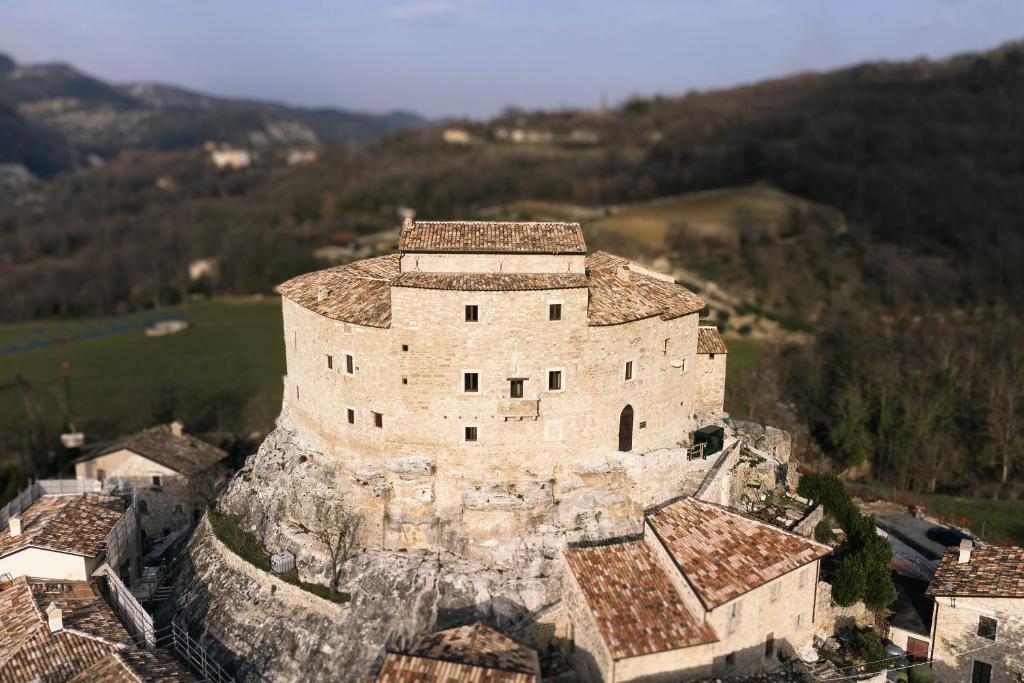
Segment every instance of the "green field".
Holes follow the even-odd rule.
[[[727,363],[727,381],[738,381],[757,366],[764,349],[764,343],[760,341],[729,336],[725,340],[728,348]]]
[[[151,425],[159,418],[177,417],[201,431],[231,431],[239,435],[270,430],[279,411],[284,360],[280,300],[273,298],[225,299],[194,303],[183,309],[167,309],[164,313],[183,311],[190,317],[191,328],[174,336],[147,338],[140,328],[61,345],[0,355],[0,431],[8,435],[18,433],[26,422],[31,405],[50,430],[61,428],[65,413],[65,386],[60,362],[68,360],[72,405],[77,428],[85,430],[88,442]],[[0,326],[0,347],[43,339],[61,339],[81,330],[109,329],[112,319],[92,319],[83,321],[30,323]],[[122,323],[134,321],[138,316],[119,319]],[[20,375],[29,386],[15,378]]]

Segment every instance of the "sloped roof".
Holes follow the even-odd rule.
[[[969,561],[963,564],[959,563],[959,547],[948,548],[942,557],[926,592],[930,596],[959,596],[1024,598],[1024,547],[1011,547],[983,546],[973,548]]]
[[[417,221],[404,224],[399,241],[399,251],[406,252],[446,253],[508,253],[531,254],[585,254],[587,250],[581,227],[578,223],[558,222],[498,222],[476,221]]]
[[[568,565],[581,589],[603,639],[614,659],[619,659],[714,642],[718,639],[712,629],[690,614],[678,592],[662,569],[645,541],[638,540],[592,547],[570,548],[564,554]]]
[[[68,683],[138,683],[142,681],[149,683],[193,683],[198,680],[179,662],[174,657],[162,650],[128,650],[107,655],[68,680]]]
[[[590,295],[588,310],[588,321],[591,326],[615,325],[658,316],[666,320],[702,311],[706,304],[699,296],[668,278],[655,276],[653,272],[630,260],[604,252],[597,252],[587,257],[586,262]]]
[[[698,345],[697,352],[700,354],[726,354],[728,350],[724,340],[718,330],[716,326],[700,326],[698,329]]]
[[[107,605],[90,584],[83,582],[61,582],[19,577],[0,593],[0,682],[19,682],[37,679],[52,681],[66,680],[111,653],[131,648],[131,642],[128,634]],[[52,602],[62,610],[63,629],[54,635],[49,630],[44,609]]]
[[[399,255],[393,254],[364,260],[350,264],[304,274],[291,279],[278,286],[277,290],[284,297],[303,307],[328,318],[370,327],[389,328],[391,323],[390,281],[399,275]]]
[[[88,460],[123,449],[127,449],[178,472],[186,476],[193,476],[207,470],[227,456],[225,451],[186,433],[178,435],[173,432],[170,425],[157,425],[115,441],[94,453],[79,459],[79,461]]]
[[[445,630],[419,637],[405,653],[387,653],[377,679],[378,683],[395,683],[437,681],[463,682],[470,683],[489,681],[497,683],[533,683],[539,680],[540,668],[536,651],[479,622],[470,625]]]
[[[574,289],[587,287],[587,279],[583,273],[447,273],[410,271],[400,274],[392,282],[392,286],[410,288],[467,291],[512,291]]]
[[[828,554],[829,547],[717,505],[688,497],[656,509],[647,516],[647,521],[705,607],[712,609]]]
[[[105,547],[108,534],[123,514],[124,504],[122,498],[92,494],[72,495],[44,495],[22,513],[22,534],[12,537],[7,530],[0,531],[0,558],[28,547],[37,547],[91,557],[98,555]]]

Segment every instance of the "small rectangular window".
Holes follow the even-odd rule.
[[[465,305],[465,322],[478,322],[478,305]]]
[[[728,618],[728,626],[727,624],[728,633],[732,633],[736,631],[739,614],[739,602],[735,602],[729,607]]]
[[[408,383],[408,378],[404,376],[401,379],[401,381],[403,385],[407,385]]]
[[[162,483],[162,480],[160,475],[153,475],[152,478],[152,486],[155,487],[161,487]]]
[[[987,663],[979,660],[975,660],[973,666],[972,679],[972,683],[991,683],[992,664]]]
[[[769,633],[766,637],[765,641],[764,654],[765,657],[770,657],[774,656],[775,652],[775,648],[774,633]]]
[[[408,352],[409,350],[409,346],[406,344],[402,344],[401,346],[401,350],[404,352]]]
[[[510,379],[510,398],[523,398],[524,394],[524,379]]]
[[[562,306],[560,303],[550,303],[549,306],[549,321],[561,321]]]
[[[383,414],[376,412],[372,412],[373,420],[375,428],[383,428]]]
[[[977,635],[983,638],[995,641],[996,639],[997,625],[997,620],[986,616],[980,616],[977,631]]]
[[[773,603],[779,599],[780,591],[780,582],[777,581],[771,584],[770,591],[770,599]]]
[[[663,354],[667,355],[669,349],[670,339],[666,338],[664,341],[663,352]]]
[[[470,442],[476,442],[478,439],[478,428],[475,426],[466,426],[464,431],[465,437],[465,441]]]
[[[345,354],[345,360],[346,366],[345,366],[347,374],[354,374],[354,356],[351,354]]]
[[[559,370],[552,370],[548,372],[548,389],[551,391],[558,391],[562,390],[562,372]]]
[[[95,474],[95,478],[101,482],[103,482],[106,478],[106,474],[105,470],[101,469],[97,469]]]
[[[684,373],[687,371],[687,359],[683,358],[681,362],[681,372]]]
[[[330,355],[326,355],[326,361],[328,369],[333,369],[333,357]]]
[[[640,420],[638,429],[645,429],[647,425],[646,421],[641,421]]]
[[[627,361],[625,364],[625,371],[624,376],[625,380],[631,380],[633,376],[633,361]]]
[[[708,355],[710,360],[714,360],[716,354],[712,353]]]
[[[346,416],[348,424],[355,424],[355,410],[349,407],[346,411]]]
[[[475,372],[467,372],[463,374],[464,380],[464,392],[469,393],[475,393],[479,391],[479,375]]]
[[[298,385],[296,385],[295,389],[296,399],[298,400],[300,397],[300,389]]]

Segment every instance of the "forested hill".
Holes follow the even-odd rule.
[[[327,108],[302,108],[266,101],[220,97],[156,83],[110,84],[65,64],[20,65],[7,55],[0,54],[0,163],[20,163],[40,177],[76,167],[89,153],[109,158],[128,148],[169,149],[198,146],[209,140],[245,145],[297,145],[370,139],[398,126],[423,124],[423,118],[408,112],[373,114]],[[26,131],[35,137],[25,139]]]

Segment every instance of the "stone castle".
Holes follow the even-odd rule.
[[[727,348],[715,328],[698,326],[704,301],[666,275],[605,252],[588,253],[581,227],[572,223],[408,222],[403,226],[398,253],[299,276],[281,285],[287,365],[283,408],[298,441],[336,474],[336,494],[363,515],[364,544],[385,549],[442,548],[475,560],[510,564],[518,554],[575,540],[636,532],[645,508],[683,492],[688,451],[695,429],[722,418]]]

